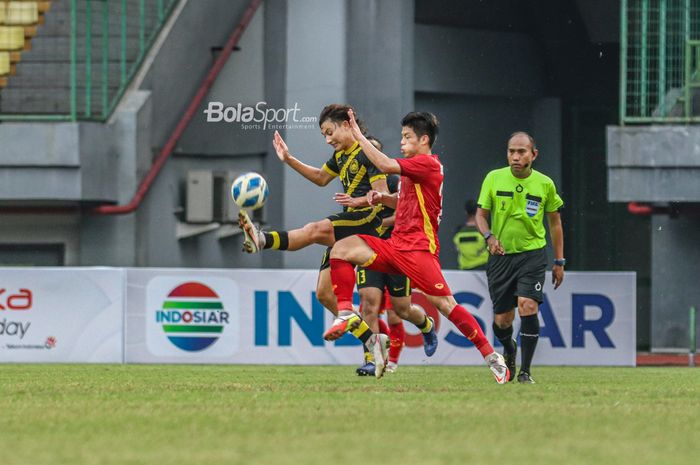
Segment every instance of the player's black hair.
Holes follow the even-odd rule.
[[[465,203],[465,207],[464,207],[467,214],[467,215],[472,216],[476,214],[478,205],[476,201],[473,199],[467,199]]]
[[[512,133],[509,138],[509,142],[513,137],[517,136],[522,135],[528,138],[529,142],[530,142],[532,151],[537,150],[537,148],[535,140],[530,134],[524,131],[517,131],[513,133]]]
[[[377,149],[381,151],[383,148],[383,143],[375,136],[371,135],[367,135],[366,137]]]
[[[419,138],[425,135],[429,136],[429,146],[432,147],[435,141],[439,131],[439,122],[437,118],[434,114],[427,112],[411,112],[404,117],[401,122],[402,127],[408,127],[412,129]]]
[[[319,117],[319,128],[325,121],[329,120],[334,123],[339,124],[345,121],[349,121],[348,111],[353,108],[349,106],[340,104],[330,104],[323,108]],[[363,134],[367,133],[367,128],[361,120],[357,118],[357,113],[356,115],[356,120]]]

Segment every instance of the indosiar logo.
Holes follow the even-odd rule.
[[[162,329],[170,342],[181,349],[190,352],[201,351],[208,348],[220,338],[226,326],[230,324],[229,316],[219,295],[210,287],[199,282],[186,282],[172,289],[162,304],[162,308],[158,309],[155,314],[156,324],[162,325]]]

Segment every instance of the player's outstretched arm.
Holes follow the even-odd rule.
[[[564,258],[564,247],[563,230],[560,213],[558,212],[552,212],[547,214],[550,236],[551,236],[555,259],[559,259]],[[552,281],[556,290],[559,287],[563,281],[564,277],[564,267],[555,265],[552,269]]]
[[[350,120],[350,126],[354,137],[359,143],[363,151],[370,161],[376,166],[379,171],[389,174],[401,174],[400,164],[395,160],[389,157],[380,151],[365,137],[356,121],[353,110],[349,110],[348,113]]]
[[[273,145],[279,159],[310,181],[315,184],[321,186],[327,185],[333,178],[333,176],[324,170],[306,164],[300,161],[291,154],[285,142],[279,132],[275,131],[273,141]]]

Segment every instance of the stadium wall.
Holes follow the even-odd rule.
[[[608,199],[612,202],[647,202],[663,206],[652,219],[651,236],[651,348],[658,351],[669,350],[673,351],[686,350],[690,339],[690,331],[699,331],[695,328],[690,328],[688,313],[690,307],[700,307],[700,290],[697,285],[697,277],[699,273],[700,250],[697,246],[697,238],[700,233],[700,207],[700,158],[700,129],[694,125],[680,126],[608,126],[607,141]]]
[[[415,107],[434,112],[441,120],[440,134],[435,149],[445,166],[444,213],[440,231],[440,240],[443,245],[441,261],[446,268],[457,268],[457,263],[451,242],[453,233],[465,220],[464,203],[467,198],[477,199],[485,176],[489,171],[507,165],[506,148],[509,135],[518,130],[529,131],[536,137],[540,152],[535,167],[554,179],[566,202],[566,193],[562,192],[561,159],[561,101],[557,98],[545,97],[545,75],[542,62],[533,39],[525,34],[513,33],[501,33],[428,25],[416,25]]]
[[[435,111],[443,122],[437,148],[446,166],[445,212],[441,235],[445,267],[456,266],[449,242],[455,226],[463,220],[463,199],[475,195],[487,170],[502,164],[506,136],[515,129],[537,130],[543,151],[538,166],[557,180],[559,153],[554,153],[560,131],[559,101],[542,97],[542,70],[532,40],[521,34],[493,33],[415,24],[414,3],[397,0],[364,0],[359,2],[304,0],[292,2],[273,0],[264,2],[177,146],[137,212],[123,216],[98,216],[82,213],[72,233],[79,238],[79,251],[73,264],[119,266],[266,267],[316,268],[324,249],[317,245],[296,253],[241,254],[241,238],[226,225],[186,225],[186,181],[188,172],[195,169],[215,172],[262,171],[273,189],[263,217],[270,226],[290,229],[324,217],[338,208],[331,198],[337,184],[321,190],[278,162],[270,143],[272,130],[243,129],[240,124],[207,122],[204,111],[209,102],[252,104],[262,101],[275,108],[289,108],[298,103],[303,115],[314,117],[329,102],[349,102],[357,107],[375,135],[385,142],[388,153],[398,153],[399,117],[415,108]],[[89,146],[90,161],[81,161],[71,179],[61,183],[61,189],[79,190],[81,175],[90,184],[82,184],[91,197],[73,195],[73,200],[88,207],[102,201],[128,203],[152,161],[226,37],[236,25],[247,2],[214,0],[205,2],[183,1],[180,5],[112,119],[105,125],[76,123]],[[315,123],[305,130],[282,130],[293,153],[318,167],[331,155]],[[492,54],[510,57],[523,77],[513,85],[503,64],[498,65],[502,72],[488,71],[493,62],[473,44],[488,41]],[[38,178],[12,191],[13,198],[26,199],[52,183]],[[17,165],[31,148],[25,135],[13,159]],[[183,237],[179,231],[190,228],[210,231]],[[493,82],[493,86],[480,91],[477,81]],[[16,166],[5,175],[12,183],[12,173],[20,173]],[[75,145],[64,147],[64,154],[75,153]],[[56,173],[68,171],[64,166],[53,168]],[[57,189],[48,198],[62,198]]]

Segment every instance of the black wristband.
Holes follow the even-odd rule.
[[[488,240],[492,235],[493,237],[493,235],[490,231],[483,235],[485,241],[489,241]]]

